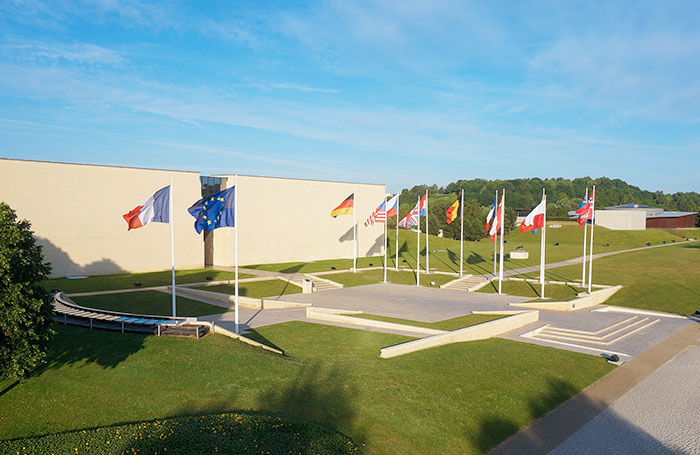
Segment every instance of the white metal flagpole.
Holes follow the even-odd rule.
[[[493,274],[495,278],[497,275],[497,256],[498,238],[499,234],[497,230],[496,231],[494,241],[493,268]],[[492,223],[496,223],[499,215],[498,212],[498,206],[499,202],[498,197],[498,189],[495,193],[496,206],[495,215],[495,219],[492,219]]]
[[[356,214],[357,210],[356,191],[354,191],[353,194],[353,272],[356,272],[357,254],[357,238],[356,233],[357,221]]]
[[[419,211],[417,217],[418,221],[417,230],[417,238],[416,271],[416,276],[417,286],[419,286],[420,278],[420,235],[421,231],[420,220],[420,213]],[[420,197],[419,195],[417,207],[420,207]]]
[[[505,201],[505,189],[503,189],[501,206],[500,215],[501,228],[500,229],[500,259],[499,280],[499,284],[498,293],[501,294],[502,292],[503,270],[504,264],[504,245],[503,241],[505,220],[504,221]]]
[[[584,226],[583,254],[582,269],[582,286],[586,286],[586,252],[587,234],[587,230],[588,220],[586,219]],[[588,202],[588,188],[586,188],[585,199],[584,204]]]
[[[396,253],[395,270],[398,271],[399,269],[399,229],[399,225],[398,227],[399,221],[399,199],[400,201],[399,193],[397,192],[396,215]]]
[[[546,215],[546,197],[545,190],[543,187],[543,192],[544,212],[544,216],[542,229],[541,236],[541,251],[540,272],[541,294],[541,298],[544,298],[545,276],[545,240],[546,224],[547,220]]]
[[[386,214],[387,213],[386,206],[386,196],[385,194],[384,207],[384,227],[385,225],[384,234],[384,283],[388,282],[387,281],[387,258],[388,260],[387,243],[388,220]]]
[[[463,219],[464,221],[463,214],[463,208],[464,206],[463,201],[464,191],[463,188],[461,192],[460,207],[460,216],[461,220],[460,237],[460,269],[459,276],[461,277],[463,274]]]
[[[171,176],[170,186],[169,203],[170,220],[171,234],[171,258],[172,298],[172,316],[176,318],[176,296],[175,273],[174,244],[174,212],[173,208],[174,204],[173,197],[173,181]]]
[[[593,244],[593,238],[595,222],[595,202],[596,198],[595,189],[595,185],[594,185],[591,193],[592,197],[591,210],[592,215],[591,218],[591,232],[590,243],[589,262],[588,285],[588,293],[591,294],[592,282],[592,278]]]
[[[425,197],[426,197],[425,207],[426,213],[426,233],[425,231],[426,239],[426,274],[430,274],[429,265],[429,238],[428,217],[429,213],[428,206],[428,190],[426,189]],[[420,221],[420,216],[419,219]]]
[[[235,283],[235,333],[239,334],[239,274],[238,251],[238,239],[239,225],[238,202],[239,197],[238,176],[236,173],[234,183],[234,224],[235,236],[234,245]]]

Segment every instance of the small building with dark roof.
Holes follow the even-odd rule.
[[[652,228],[690,228],[694,227],[696,217],[699,212],[666,212],[661,208],[631,203],[607,207],[602,210],[596,210],[596,224],[610,229],[621,230],[642,230]]]

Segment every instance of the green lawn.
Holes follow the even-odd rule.
[[[73,301],[82,306],[112,311],[141,314],[172,316],[172,296],[158,291],[139,291],[125,293],[72,297]],[[200,302],[177,296],[176,301],[177,316],[186,317],[195,317],[222,313],[233,310]]]
[[[536,300],[549,301],[555,302],[558,301],[566,301],[574,299],[578,297],[578,293],[586,291],[586,289],[569,285],[557,284],[545,284],[545,295],[546,299],[540,299],[541,285],[538,283],[518,281],[504,280],[502,284],[502,293],[517,296],[530,297]],[[498,293],[498,281],[494,280],[486,286],[477,291],[487,293]]]
[[[300,287],[278,279],[239,283],[239,295],[242,296],[256,298],[273,297],[282,295],[295,294],[303,292]],[[235,294],[235,285],[217,285],[198,287],[196,289],[233,295]]]
[[[367,270],[354,273],[352,272],[322,275],[322,277],[342,284],[347,287],[366,285],[383,282],[383,269]],[[395,284],[416,285],[416,277],[413,271],[397,271],[389,269],[387,275],[387,281]],[[434,288],[439,286],[455,279],[458,277],[434,273],[427,275],[421,273],[420,278],[420,285],[431,287],[430,283],[435,282]]]
[[[58,453],[102,454],[107,453],[132,453],[188,455],[210,453],[235,454],[248,452],[261,454],[282,453],[297,453],[325,455],[352,454],[359,453],[360,448],[345,436],[322,425],[306,422],[284,420],[279,417],[238,413],[226,413],[214,415],[181,417],[54,434],[39,437],[18,439],[11,441],[0,441],[0,452],[9,453],[43,454]]]
[[[363,313],[361,314],[348,314],[348,316],[387,322],[409,325],[434,329],[439,330],[452,331],[470,326],[475,325],[504,317],[503,315],[471,314],[437,322],[427,322],[388,317],[384,316]]]
[[[51,345],[48,364],[20,384],[0,383],[0,440],[190,415],[212,414],[248,410],[289,417],[309,419],[334,428],[360,444],[364,443],[366,454],[467,454],[483,452],[569,398],[614,368],[598,357],[501,339],[453,344],[390,359],[379,359],[379,349],[405,341],[408,337],[299,322],[292,322],[258,329],[257,336],[283,349],[289,357],[281,357],[216,334],[197,340],[95,331],[74,327],[54,326],[58,333]]]
[[[42,284],[48,289],[56,288],[68,294],[73,293],[108,290],[129,289],[135,288],[134,283],[138,282],[142,283],[142,287],[162,286],[171,284],[171,270],[155,272],[91,276],[86,278],[77,279],[59,278],[46,280]],[[219,271],[208,269],[195,269],[193,270],[176,270],[176,284],[206,282],[208,277],[212,277],[214,281],[223,280],[234,280],[234,272]],[[239,279],[252,277],[252,275],[239,273]]]
[[[640,231],[621,231],[611,230],[598,226],[595,231],[594,240],[594,248],[596,252],[621,250],[646,246],[647,242],[654,244],[684,240],[682,236],[696,238],[700,237],[700,229],[674,230],[659,229]],[[583,229],[574,222],[564,222],[556,221],[547,224],[561,224],[562,228],[548,228],[546,235],[546,258],[548,263],[556,262],[581,256],[583,247]],[[538,265],[540,261],[540,234],[520,233],[517,228],[511,233],[506,236],[504,246],[506,253],[503,267],[507,270],[528,266]],[[430,236],[430,269],[453,273],[459,273],[460,246],[458,240]],[[478,274],[491,273],[493,269],[493,245],[489,238],[478,241],[464,241],[464,273]],[[337,259],[305,263],[297,262],[246,266],[250,268],[289,273],[311,273],[330,270],[334,266],[337,270],[350,269],[352,265],[352,259]],[[416,233],[403,229],[399,229],[399,266],[414,269],[416,264]],[[396,263],[396,231],[392,229],[388,233],[388,265],[394,269]],[[383,256],[368,258],[364,257],[358,258],[358,268],[383,265]],[[520,245],[531,254],[528,260],[511,260],[507,254]],[[425,234],[421,234],[421,268],[425,268]]]
[[[331,271],[333,266],[337,270],[350,270],[352,267],[352,259],[333,259],[308,262],[296,262],[265,264],[260,264],[247,266],[244,268],[272,271],[286,273],[310,273],[326,271]],[[378,257],[361,257],[357,258],[357,268],[378,267],[383,266],[383,256]]]
[[[624,306],[677,313],[688,315],[700,308],[700,244],[695,242],[666,247],[628,253],[593,260],[593,282],[597,284],[615,285],[620,284],[625,286],[608,300],[607,304]],[[572,281],[581,280],[581,264],[547,270],[546,277],[553,280]],[[533,278],[535,274],[521,276]]]

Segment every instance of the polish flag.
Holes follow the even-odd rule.
[[[128,225],[128,230],[142,227],[151,222],[169,223],[169,211],[170,185],[169,185],[157,191],[135,208],[123,216]]]
[[[503,212],[504,198],[504,194],[498,207],[497,212],[493,217],[493,221],[491,225],[491,229],[489,233],[492,243],[495,241],[495,237],[499,231],[503,222],[502,218]]]
[[[546,201],[544,197],[539,205],[532,210],[523,221],[520,228],[520,232],[526,232],[542,228],[544,225],[544,221],[546,205]]]

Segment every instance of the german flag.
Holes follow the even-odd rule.
[[[446,210],[447,222],[449,224],[456,219],[457,216],[460,203],[458,199]]]
[[[354,193],[349,196],[338,206],[330,212],[331,217],[335,218],[340,215],[349,215],[353,214],[354,200]]]

